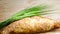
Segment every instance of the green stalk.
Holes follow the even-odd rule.
[[[46,9],[47,6],[46,5],[42,6],[43,5],[39,6],[35,6],[30,8],[27,8],[19,12],[12,16],[14,19],[14,17],[22,15],[29,12],[36,11],[40,11],[44,9]]]
[[[44,12],[47,12],[42,10],[45,10],[47,8],[45,4],[44,6],[37,6],[30,8],[25,9],[17,13],[7,20],[1,23],[0,24],[0,29],[1,29],[6,26],[10,24],[15,21],[21,20],[21,19],[33,16],[43,15],[47,13]]]

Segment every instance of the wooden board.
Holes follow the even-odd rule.
[[[48,4],[48,5],[52,7],[48,9],[53,9],[54,10],[53,14],[49,14],[44,16],[57,20],[60,20],[60,15],[59,17],[60,13],[59,15],[60,11],[60,0],[0,0],[0,22],[1,22],[8,19],[9,18],[14,14],[19,11],[27,7],[30,7],[36,5],[44,4]],[[40,34],[58,34],[56,33],[60,34],[60,28],[58,29],[57,29],[44,33],[37,33]]]

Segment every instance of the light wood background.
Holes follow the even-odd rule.
[[[50,18],[57,20],[60,20],[60,0],[0,0],[0,22],[4,21],[11,17],[12,15],[21,10],[25,8],[33,6],[42,4],[46,4],[50,6],[52,6],[48,9],[53,9],[54,10],[53,14],[49,14],[44,16]],[[60,34],[60,29],[56,29],[54,30],[49,32],[43,33],[41,34]],[[39,32],[39,34],[40,34],[40,33]]]

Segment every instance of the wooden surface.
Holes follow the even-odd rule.
[[[25,8],[30,7],[36,5],[45,4],[49,4],[47,5],[52,6],[48,9],[54,9],[53,13],[51,14],[45,15],[45,16],[56,20],[60,20],[60,0],[0,0],[0,22],[1,22],[8,19],[9,18],[14,14],[19,11]],[[43,33],[37,33],[40,34],[60,34],[60,28],[58,29],[56,29],[49,32]]]

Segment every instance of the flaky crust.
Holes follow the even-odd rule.
[[[50,19],[45,17],[38,16],[34,16],[32,17],[24,18],[24,19],[16,21],[12,23],[6,27],[0,32],[3,34],[8,34],[12,32],[17,33],[15,34],[20,33],[32,33],[41,32],[45,32],[50,30],[54,28],[54,26],[55,20]]]

